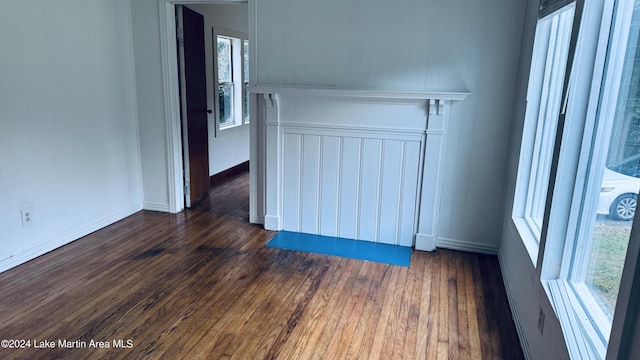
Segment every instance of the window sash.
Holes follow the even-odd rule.
[[[611,124],[607,124],[606,118],[611,118],[618,100],[617,89],[624,56],[607,52],[616,41],[626,43],[619,33],[609,34],[613,17],[613,1],[590,2],[590,8],[585,10],[581,20],[589,25],[580,28],[576,60],[571,72],[571,80],[564,86],[572,88],[564,127],[572,130],[565,131],[560,142],[555,146],[560,148],[554,160],[563,164],[552,176],[555,184],[552,203],[548,204],[547,235],[543,235],[542,243],[545,249],[542,259],[541,277],[549,292],[567,340],[572,356],[605,357],[612,324],[585,281],[602,178],[606,155],[600,149],[608,149],[611,133]],[[621,24],[625,17],[632,15],[633,1],[619,0],[628,7],[617,9],[615,29],[624,29]],[[572,353],[572,339],[579,339],[573,344],[582,344]],[[599,39],[594,45],[593,38]],[[605,74],[605,62],[608,66]],[[560,271],[552,270],[559,267]]]

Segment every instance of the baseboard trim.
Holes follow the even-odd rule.
[[[214,186],[225,180],[235,176],[239,174],[244,173],[249,171],[249,161],[244,161],[246,162],[241,163],[226,170],[224,170],[216,174],[210,176],[210,186]]]
[[[266,215],[265,214],[264,221],[264,228],[267,230],[278,231],[282,230],[282,229],[280,225],[280,219],[278,216]]]
[[[498,254],[498,259],[500,270],[502,274],[503,282],[508,301],[511,314],[515,324],[517,333],[523,353],[524,357],[528,360],[533,359],[532,353],[524,331],[520,314],[518,310],[513,301],[513,295],[512,288],[509,281],[502,264],[503,264],[500,254]]]
[[[103,217],[53,238],[40,245],[0,261],[0,272],[3,272],[34,259],[42,255],[81,238],[87,235],[123,219],[143,209],[142,203],[130,206],[122,210]]]
[[[467,241],[457,240],[442,238],[437,238],[436,248],[444,248],[454,250],[485,254],[494,255],[498,254],[498,247],[496,246],[476,243]]]
[[[164,203],[150,202],[145,202],[147,201],[143,202],[143,209],[146,210],[162,212],[170,212],[169,209],[169,205]]]
[[[416,250],[427,251],[434,251],[436,248],[436,237],[432,235],[429,235],[417,233],[415,236],[415,248]]]

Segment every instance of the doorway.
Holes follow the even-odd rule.
[[[167,118],[166,127],[168,143],[169,163],[169,193],[170,197],[169,206],[171,212],[178,212],[185,208],[185,200],[183,194],[183,186],[185,182],[183,176],[183,154],[182,147],[183,141],[181,131],[179,84],[177,55],[178,51],[175,40],[176,32],[175,21],[176,5],[187,5],[192,8],[210,5],[238,6],[243,3],[247,10],[245,15],[248,24],[249,8],[245,1],[212,1],[167,0],[160,2],[159,15],[161,26],[161,53],[163,72],[163,84],[165,96],[165,106]],[[252,120],[246,127],[249,138],[250,179],[250,222],[255,223],[261,223],[257,204],[259,198],[257,169],[259,160],[256,147],[257,142],[255,133],[257,122]],[[209,141],[212,137],[211,133],[219,133],[218,120],[213,120],[218,110],[217,105],[210,102],[216,97],[210,94],[207,108],[212,110],[213,114],[209,116]],[[250,118],[255,112],[255,106],[254,95],[251,95]],[[207,82],[213,81],[212,76],[207,75]],[[210,152],[210,158],[216,155],[226,155]],[[211,66],[209,59],[206,63],[208,71]],[[208,33],[212,30],[205,27],[205,32]],[[227,133],[232,135],[234,130]],[[250,63],[251,68],[256,65]],[[252,43],[251,49],[255,48]]]

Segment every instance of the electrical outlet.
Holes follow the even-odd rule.
[[[543,333],[545,319],[545,315],[544,311],[540,308],[538,320],[537,324],[538,328],[539,331],[542,336]]]
[[[33,221],[32,215],[32,211],[31,207],[27,207],[20,210],[22,223],[22,227],[25,228],[29,227],[32,225]]]

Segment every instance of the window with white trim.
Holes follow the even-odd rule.
[[[538,35],[544,31],[548,17],[557,16],[569,8],[565,7],[540,20],[536,34],[536,42],[533,57],[518,179],[527,185],[516,194],[514,205],[514,221],[522,221],[527,216],[537,215],[535,197],[529,194],[536,189],[537,171],[530,168],[541,163],[532,159],[545,159],[537,138],[546,134],[544,126],[539,125],[540,115],[533,126],[529,111],[540,114],[536,99],[543,105],[546,97],[530,97],[551,83],[545,80],[548,69],[569,64],[570,72],[558,86],[561,97],[550,106],[555,114],[556,134],[551,141],[551,158],[542,162],[549,170],[542,170],[547,178],[542,216],[533,226],[539,225],[540,248],[545,251],[536,258],[541,265],[541,276],[562,327],[571,358],[605,358],[625,259],[640,186],[640,51],[640,0],[593,0],[579,3],[581,16],[579,29],[574,29],[567,45],[568,54],[554,59],[551,66],[547,65],[549,50],[544,61],[536,58],[541,53],[539,47],[550,49],[550,45],[540,45]],[[524,242],[527,236],[523,226],[518,227]]]
[[[536,30],[533,54],[527,94],[527,104],[525,116],[525,131],[521,152],[513,217],[521,231],[526,233],[526,237],[536,248],[540,239],[555,140],[559,115],[575,6],[571,4],[539,20]]]
[[[248,88],[249,84],[249,44],[248,40],[243,40],[243,118],[245,123],[249,122],[249,117],[250,112],[249,107],[250,96]]]
[[[222,130],[242,125],[248,123],[249,119],[248,104],[248,40],[236,37],[217,34],[214,29],[215,49],[216,49],[214,65],[216,77],[215,81],[216,99],[217,107],[216,111],[219,129]]]

